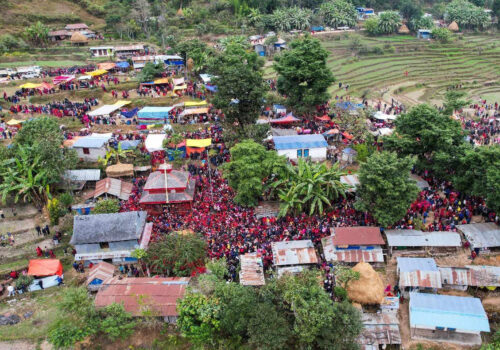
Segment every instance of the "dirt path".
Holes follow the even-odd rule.
[[[0,342],[0,350],[35,350],[37,349],[37,345],[24,341],[14,341],[12,342]]]

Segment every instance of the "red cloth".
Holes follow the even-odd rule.
[[[59,259],[34,259],[29,261],[28,275],[39,276],[43,277],[44,276],[50,276],[57,275],[61,276],[63,273],[63,268],[61,263]]]

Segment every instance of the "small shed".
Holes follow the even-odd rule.
[[[384,263],[383,252],[381,246],[385,244],[384,240],[380,232],[380,227],[358,226],[360,227],[343,227],[331,228],[332,236],[322,238],[323,251],[326,261],[331,262],[340,262],[352,264],[360,262],[375,263]]]
[[[415,249],[420,250],[430,248],[434,250],[447,251],[455,252],[461,245],[461,238],[459,234],[455,232],[443,231],[437,231],[425,232],[418,230],[386,230],[385,234],[387,238],[388,252],[391,256],[394,250],[398,250]]]
[[[62,177],[63,187],[68,188],[73,188],[82,189],[87,182],[95,182],[99,181],[100,177],[100,169],[76,169],[72,170],[66,170]]]
[[[89,199],[92,198],[96,199],[104,195],[107,198],[109,194],[109,196],[115,197],[120,200],[128,200],[132,191],[133,185],[132,183],[127,182],[117,179],[108,177],[97,182],[95,190],[86,196],[85,199]]]
[[[457,227],[465,236],[469,242],[472,249],[478,250],[486,250],[498,248],[500,247],[500,227],[491,221],[490,223],[479,223],[471,224],[457,225]]]
[[[481,345],[481,332],[490,332],[488,318],[485,312],[480,299],[476,298],[411,292],[410,295],[409,310],[410,318],[410,336],[413,338],[421,338],[433,341],[441,341],[458,343],[464,345]]]
[[[420,39],[431,39],[431,37],[432,31],[428,29],[419,29],[417,34],[417,38]]]
[[[401,345],[401,336],[399,326],[399,321],[396,313],[389,312],[391,313],[362,313],[363,330],[358,338],[358,342],[364,350],[372,349],[377,350],[388,345]]]
[[[91,134],[93,135],[78,138],[72,146],[72,148],[76,150],[77,154],[80,159],[85,161],[96,162],[99,157],[103,158],[106,156],[108,143],[111,137],[111,134]]]
[[[314,134],[310,135],[302,135],[280,136],[273,137],[273,139],[278,155],[283,155],[292,160],[297,160],[300,158],[309,158],[314,161],[322,161],[326,160],[327,149],[328,145],[323,135],[319,134]]]
[[[190,279],[188,277],[146,278],[124,278],[114,277],[104,282],[96,295],[95,304],[97,308],[105,307],[113,303],[123,304],[126,311],[136,317],[147,316],[154,316],[163,318],[168,323],[175,323],[178,317],[177,308],[177,301],[183,298],[186,292]]]
[[[241,285],[252,286],[260,286],[265,285],[265,281],[264,274],[262,258],[259,253],[248,253],[240,256],[240,266],[239,279]]]
[[[298,270],[317,264],[318,260],[314,246],[311,240],[296,240],[292,241],[271,242],[271,244],[273,255],[273,264],[277,267],[278,275],[281,275],[280,269],[290,267],[294,268],[298,267]]]
[[[86,285],[88,290],[94,292],[98,291],[104,282],[113,277],[116,270],[116,266],[105,262],[100,262],[92,267],[89,271],[89,273],[86,281]]]
[[[347,147],[342,151],[341,160],[346,163],[349,164],[355,163],[354,162],[356,158],[357,154],[357,153],[353,148]]]
[[[425,290],[429,291],[430,290],[435,291],[438,289],[442,288],[441,278],[439,270],[436,265],[435,260],[431,258],[417,258],[397,257],[397,271],[399,278],[399,286],[404,295],[409,295],[406,293],[413,291]]]

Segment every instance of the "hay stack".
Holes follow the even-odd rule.
[[[454,20],[453,23],[452,21],[448,27],[449,30],[454,32],[458,32],[459,31],[459,27],[457,23]]]
[[[72,34],[70,41],[73,43],[86,43],[88,42],[88,38],[84,35],[79,32],[76,32]]]
[[[182,7],[180,7],[177,12],[176,15],[179,17],[184,17],[184,16],[183,12]]]
[[[401,34],[409,34],[410,32],[410,31],[406,25],[404,24],[398,29],[398,33]]]
[[[361,276],[359,280],[349,282],[347,290],[349,299],[360,304],[379,304],[383,302],[384,298],[384,284],[381,278],[378,274],[372,267],[370,264],[363,262],[359,262],[352,270],[359,272]]]
[[[113,165],[106,168],[106,175],[109,177],[133,176],[134,172],[134,168],[132,164],[125,164],[120,163]]]

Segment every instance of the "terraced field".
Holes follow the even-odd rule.
[[[352,50],[353,35],[344,35],[339,38],[323,39],[323,45],[332,53],[327,62],[338,81],[350,85],[349,94],[353,96],[367,96],[373,99],[382,98],[389,101],[391,96],[408,105],[427,102],[439,104],[447,88],[452,85],[462,84],[472,97],[500,101],[500,36],[465,36],[451,44],[441,45],[427,41],[422,41],[410,36],[397,36],[382,38],[369,38],[361,36],[360,44],[366,49],[371,50],[378,48],[379,52],[362,55]],[[346,91],[339,91],[337,84],[330,89],[333,95],[345,95]],[[407,70],[408,76],[404,75]]]

